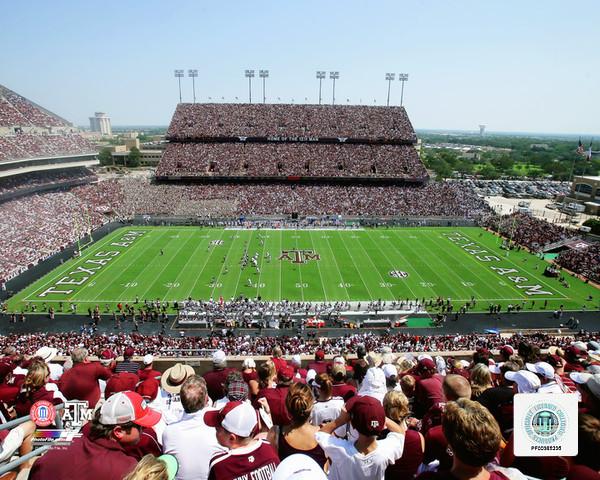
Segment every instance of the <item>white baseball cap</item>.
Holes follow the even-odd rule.
[[[161,413],[148,407],[145,400],[137,393],[130,391],[116,393],[109,397],[101,407],[100,418],[100,423],[104,425],[122,425],[131,422],[144,427],[152,427],[160,421]]]
[[[315,370],[313,369],[309,369],[307,372],[306,378],[306,382],[309,386],[313,380],[316,378],[317,374]]]
[[[154,360],[154,356],[150,354],[148,354],[143,357],[143,361],[144,365],[148,365],[152,364]]]
[[[382,368],[383,371],[386,379],[391,377],[393,376],[397,376],[398,374],[397,368],[394,365],[390,364],[384,364]]]
[[[256,368],[256,364],[253,358],[246,358],[243,362],[243,367],[246,368]]]
[[[322,468],[309,456],[302,454],[294,454],[285,458],[279,465],[272,476],[272,480],[327,480],[327,477]]]
[[[212,356],[212,360],[213,364],[221,364],[225,363],[226,359],[226,357],[225,353],[221,350],[218,350],[214,352]]]
[[[301,364],[301,359],[300,355],[296,354],[297,355],[293,355],[291,361],[294,365],[300,366]]]
[[[526,363],[526,368],[531,372],[541,375],[547,379],[552,380],[555,378],[555,371],[553,367],[549,363],[540,361],[534,364],[530,363]]]
[[[205,424],[212,427],[216,427],[220,426],[229,432],[244,438],[251,437],[258,424],[258,413],[250,403],[243,401],[228,402],[221,410],[212,410],[205,412],[204,417]]]
[[[504,364],[504,362],[500,362],[492,365],[489,365],[489,370],[492,374],[499,375],[501,374],[501,368]]]
[[[539,377],[535,374],[527,370],[520,370],[515,372],[513,371],[507,371],[504,375],[507,380],[517,383],[519,393],[536,393],[541,384]]]

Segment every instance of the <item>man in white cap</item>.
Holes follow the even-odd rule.
[[[226,381],[228,374],[235,369],[231,368],[227,368],[227,361],[225,353],[221,350],[216,350],[212,356],[213,370],[208,372],[203,375],[207,385],[208,394],[213,402],[225,396],[224,385]]]
[[[154,357],[152,354],[148,354],[143,357],[143,367],[138,370],[137,374],[140,380],[143,381],[149,378],[160,379],[161,373],[153,368]]]
[[[49,368],[50,372],[50,376],[51,380],[55,382],[59,380],[63,373],[63,369],[62,365],[50,362],[57,356],[58,349],[52,347],[48,347],[44,346],[37,350],[33,357],[38,357],[42,358]]]
[[[517,393],[537,393],[537,392],[541,385],[541,381],[537,375],[527,370],[520,370],[515,372],[511,371],[505,372],[504,377],[509,381],[514,382],[513,389],[516,385]]]
[[[96,413],[88,433],[76,439],[67,447],[53,448],[35,462],[29,476],[29,480],[79,480],[83,478],[90,480],[120,480],[136,467],[136,459],[126,454],[124,448],[135,445],[140,441],[140,431],[142,427],[153,427],[160,419],[160,413],[147,407],[141,396],[134,392],[119,392],[108,399]]]
[[[244,478],[253,479],[270,480],[279,463],[279,458],[269,442],[265,440],[255,440],[254,436],[258,431],[259,424],[257,411],[248,402],[230,402],[219,411],[207,411],[204,415],[204,422],[209,426],[216,428],[216,436],[220,445],[228,449],[227,453],[215,454],[210,463],[209,480],[231,480]]]
[[[526,365],[527,370],[534,373],[539,377],[541,384],[536,393],[566,393],[557,382],[554,368],[547,362],[540,361],[534,364],[528,363]]]

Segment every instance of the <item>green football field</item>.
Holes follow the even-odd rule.
[[[237,296],[260,297],[264,300],[345,301],[451,298],[456,307],[475,297],[477,310],[487,310],[489,304],[522,304],[528,310],[555,309],[564,304],[564,309],[598,308],[599,290],[567,275],[568,288],[541,274],[548,263],[528,253],[501,250],[499,238],[479,228],[422,228],[331,230],[243,230],[188,227],[133,227],[119,229],[84,249],[81,257],[72,259],[8,300],[8,311],[29,310],[35,304],[38,312],[63,303],[63,312],[69,312],[68,303],[76,303],[80,313],[99,304],[101,311],[114,309],[116,304],[147,300],[180,301],[191,297],[195,299],[229,299]],[[245,251],[249,259],[245,268],[240,265]],[[258,269],[253,266],[252,257],[257,257]]]

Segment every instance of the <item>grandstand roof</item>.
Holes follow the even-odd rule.
[[[214,103],[194,104],[178,104],[166,136],[173,140],[235,138],[235,137],[264,138],[273,141],[320,141],[327,139],[337,140],[342,137],[346,140],[353,140],[396,143],[416,143],[416,135],[404,108],[395,107],[345,105],[243,104],[218,104]]]

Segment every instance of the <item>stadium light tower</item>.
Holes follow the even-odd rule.
[[[331,78],[333,82],[332,105],[335,105],[335,83],[336,79],[339,79],[339,72],[337,71],[331,71],[330,74],[330,80]]]
[[[199,77],[198,76],[198,70],[196,69],[189,69],[188,72],[188,76],[192,78],[193,84],[193,103],[196,103],[195,84],[195,78]]]
[[[181,78],[185,77],[184,76],[184,70],[177,69],[175,70],[174,71],[174,75],[177,79],[178,77],[179,89],[179,98],[180,102],[178,103],[182,103],[181,84]]]
[[[266,102],[265,87],[266,78],[270,77],[269,76],[269,70],[259,70],[259,77],[262,78],[263,84],[263,104],[267,103]]]
[[[401,96],[401,106],[403,106],[403,97],[404,85],[405,81],[408,81],[409,74],[400,73],[399,75],[399,79],[402,83]]]
[[[251,100],[251,79],[254,78],[255,74],[254,70],[245,70],[245,77],[248,78],[249,84],[249,101],[250,105],[252,103]]]
[[[326,78],[326,72],[324,71],[317,71],[316,74],[316,78],[319,79],[319,105],[321,105],[322,99],[321,93],[322,89],[322,80]]]
[[[386,81],[388,81],[387,103],[387,106],[389,106],[390,93],[391,83],[394,79],[395,81],[395,74],[393,73],[386,73],[385,77]]]

